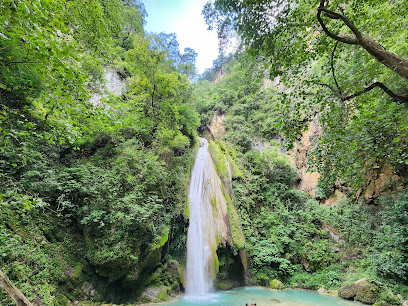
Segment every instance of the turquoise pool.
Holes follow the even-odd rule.
[[[177,298],[165,304],[168,305],[175,306],[212,305],[245,306],[247,302],[249,306],[254,303],[258,306],[276,305],[283,306],[293,306],[297,305],[314,306],[357,305],[365,305],[363,304],[349,301],[328,295],[319,293],[314,291],[299,290],[289,289],[280,291],[259,287],[246,287],[231,290],[212,293],[197,297],[190,297],[186,295]]]

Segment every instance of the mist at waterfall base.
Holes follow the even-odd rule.
[[[215,276],[214,262],[216,254],[217,241],[226,241],[226,225],[223,218],[216,217],[226,215],[225,199],[222,194],[220,181],[208,150],[208,143],[206,139],[200,138],[200,145],[192,172],[188,193],[190,223],[187,236],[187,259],[185,279],[186,293],[182,296],[164,304],[176,306],[209,305],[250,305],[255,303],[259,306],[270,305],[290,306],[295,305],[323,305],[327,306],[334,305],[363,305],[358,303],[348,301],[327,295],[323,295],[316,292],[301,290],[288,290],[278,291],[260,287],[249,287],[215,292],[213,288],[213,280]],[[215,199],[216,205],[212,206],[211,199]]]

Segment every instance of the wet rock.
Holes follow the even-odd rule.
[[[338,293],[339,297],[349,300],[354,300],[354,298],[356,295],[356,289],[355,285],[346,285],[339,289]]]
[[[96,301],[101,300],[102,298],[101,294],[96,290],[92,284],[88,282],[84,282],[81,287],[82,292],[86,299],[88,299]]]
[[[151,287],[146,289],[141,295],[141,301],[145,303],[154,302],[158,302],[167,301],[168,299],[168,295],[169,287],[163,286],[159,286],[161,287]]]
[[[178,262],[174,260],[170,260],[167,266],[167,270],[173,280],[177,280],[179,277],[179,264]]]
[[[225,279],[227,280],[216,280],[215,283],[216,288],[220,290],[229,290],[233,288],[238,286],[240,284],[238,284],[232,280],[231,280]]]

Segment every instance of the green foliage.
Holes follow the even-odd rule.
[[[327,213],[317,202],[307,199],[301,192],[294,190],[292,186],[296,178],[295,172],[289,165],[288,160],[278,153],[278,143],[272,142],[262,153],[255,149],[250,150],[240,157],[244,168],[243,175],[239,177],[233,182],[234,202],[242,221],[241,225],[246,238],[245,246],[252,259],[252,271],[259,284],[268,285],[270,280],[277,278],[285,280],[298,271],[298,264],[307,263],[310,271],[318,271],[330,265],[337,260],[331,248],[331,244],[326,233],[321,229],[322,223]],[[225,157],[220,151],[220,147],[212,143],[211,152],[215,153],[217,164],[221,160],[219,156]],[[232,232],[235,224],[230,220]],[[229,210],[230,218],[234,216]]]
[[[297,288],[300,288],[316,290],[324,286],[327,289],[337,289],[342,284],[344,280],[344,276],[342,272],[337,265],[332,265],[322,270],[314,273],[309,273],[305,271],[300,271],[292,276],[290,279],[290,286]]]
[[[407,210],[408,206],[408,192],[398,194],[396,197],[386,197],[382,199],[382,204],[386,209],[380,213],[382,221],[374,238],[374,242],[371,247],[370,259],[374,264],[378,273],[384,277],[391,279],[398,280],[406,283],[408,279],[408,253],[406,248],[408,240],[407,230],[408,218]]]
[[[338,43],[324,31],[317,31],[321,26],[316,18],[318,5],[316,1],[254,1],[218,0],[206,5],[203,12],[209,25],[217,28],[220,37],[224,40],[236,33],[240,36],[249,54],[256,56],[256,62],[265,64],[265,76],[279,82],[266,103],[269,119],[262,120],[263,125],[270,124],[269,130],[283,135],[287,146],[291,146],[296,139],[307,127],[307,123],[313,120],[318,121],[321,128],[321,136],[308,165],[321,173],[320,189],[323,196],[330,196],[335,183],[339,181],[350,186],[355,191],[362,187],[366,170],[392,164],[396,172],[406,173],[407,155],[407,117],[406,102],[393,98],[378,88],[349,99],[344,98],[360,92],[375,82],[381,82],[397,95],[406,96],[406,80],[396,73],[393,67],[383,65],[383,61],[357,44]],[[406,17],[400,18],[408,8],[403,1],[383,1],[369,2],[349,0],[341,3],[322,1],[328,10],[344,15],[352,22],[365,38],[370,39],[406,60],[408,56],[406,41],[400,38],[407,35]],[[329,31],[339,36],[354,35],[341,19],[322,13],[323,21]],[[248,128],[243,128],[236,141],[248,149]],[[245,125],[245,116],[234,118],[240,126]],[[248,108],[248,103],[240,108]]]
[[[143,28],[145,15],[143,4],[138,1],[23,1],[11,0],[0,3],[0,204],[1,208],[0,243],[0,264],[10,278],[30,300],[38,299],[39,303],[58,305],[85,298],[80,288],[86,282],[94,286],[97,292],[94,298],[112,299],[121,288],[137,288],[122,299],[135,299],[147,283],[148,275],[169,259],[168,251],[177,257],[183,257],[186,236],[183,210],[193,147],[199,122],[198,115],[191,107],[191,85],[189,79],[194,72],[195,52],[188,49],[182,61],[175,63],[174,49],[162,44],[158,36],[145,37]],[[114,66],[128,88],[122,96],[107,95],[96,106],[89,103],[90,93],[104,93],[105,66]]]
[[[232,239],[233,246],[235,251],[241,250],[245,248],[245,238],[240,222],[240,218],[229,196],[229,195],[224,193],[224,198],[226,199],[227,205],[227,209],[228,213]]]

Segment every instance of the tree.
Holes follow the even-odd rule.
[[[351,10],[354,16],[364,17],[358,11],[360,5],[353,1],[348,1],[344,4],[340,5],[335,1],[320,0],[317,10],[315,1],[250,0],[246,1],[230,0],[216,0],[213,5],[210,1],[205,6],[203,12],[210,27],[216,26],[220,38],[224,39],[236,31],[240,36],[244,44],[249,47],[252,53],[272,58],[273,63],[288,67],[287,63],[291,66],[297,62],[288,57],[293,56],[298,57],[302,61],[306,59],[312,59],[316,56],[310,52],[318,44],[324,42],[327,48],[327,39],[320,34],[324,33],[328,37],[342,43],[361,46],[365,50],[380,63],[384,65],[407,81],[408,81],[408,60],[401,56],[387,49],[366,34],[345,14],[336,11]],[[332,63],[332,73],[337,89],[327,84],[319,84],[327,87],[343,100],[349,100],[376,88],[380,88],[394,99],[408,104],[408,97],[396,94],[384,84],[377,81],[350,95],[344,95],[338,85],[334,72],[334,67]],[[397,3],[390,4],[393,8],[407,10],[403,2],[397,0]],[[347,30],[337,34],[333,27]],[[337,42],[333,51],[332,57],[337,48]],[[321,27],[317,28],[316,19]],[[277,68],[272,68],[273,72],[277,72]],[[381,1],[382,5],[388,1]],[[325,22],[324,17],[330,19]],[[343,22],[339,26],[337,21]]]
[[[238,34],[246,50],[269,69],[272,78],[279,75],[285,89],[274,92],[280,106],[270,111],[275,131],[284,135],[289,147],[299,134],[306,129],[309,121],[318,119],[322,134],[309,161],[310,165],[322,174],[321,183],[322,194],[330,194],[335,182],[341,181],[357,188],[362,186],[365,169],[380,169],[386,163],[393,165],[395,170],[405,172],[408,159],[406,152],[408,140],[406,119],[408,115],[407,83],[406,72],[408,54],[407,42],[401,38],[407,36],[408,8],[406,1],[398,0],[363,1],[349,0],[345,1],[271,0],[218,0],[207,3],[203,11],[209,25],[217,28],[220,37],[224,39]]]
[[[5,274],[0,270],[0,287],[4,289],[10,296],[16,304],[18,306],[31,306],[32,304],[21,292],[18,288],[17,289]]]
[[[167,56],[167,61],[173,69],[182,74],[186,76],[192,81],[197,73],[195,65],[197,54],[193,49],[189,48],[185,48],[182,54],[179,49],[179,44],[175,33],[167,34],[162,32],[162,33],[152,35],[151,43],[151,47],[160,53]]]

